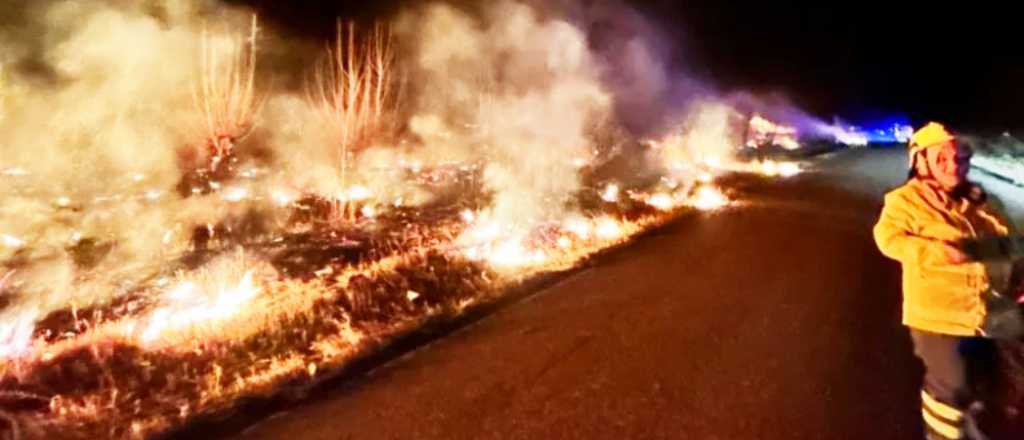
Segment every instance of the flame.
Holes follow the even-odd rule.
[[[799,164],[791,162],[781,162],[778,166],[779,175],[783,177],[789,177],[794,176],[801,173],[802,171]]]
[[[483,243],[494,241],[500,238],[503,231],[509,228],[497,221],[490,221],[478,224],[464,235],[468,236],[472,242]]]
[[[525,242],[526,229],[495,219],[488,220],[474,223],[472,227],[463,233],[459,240],[463,244],[462,253],[471,260],[484,261],[492,267],[505,270],[517,269],[543,263],[545,259],[544,252],[529,249]],[[472,211],[464,210],[460,215],[465,222],[470,223],[476,221]]]
[[[349,188],[345,195],[343,200],[357,201],[363,201],[369,199],[373,197],[373,193],[367,188],[363,186],[354,186]]]
[[[801,173],[800,165],[794,162],[778,162],[771,160],[766,160],[759,163],[754,166],[754,171],[760,174],[770,177],[791,177]]]
[[[698,188],[694,196],[690,201],[691,205],[698,209],[706,211],[711,211],[719,209],[728,205],[729,200],[721,191],[714,187],[705,185]]]
[[[564,236],[560,236],[557,241],[557,243],[558,247],[562,249],[566,249],[572,246],[572,240],[568,237]]]
[[[32,335],[35,328],[36,314],[30,313],[24,313],[15,318],[14,320],[0,323],[0,359],[12,359],[24,356],[30,353],[32,342]]]
[[[22,247],[27,244],[25,241],[11,235],[4,234],[0,234],[0,243],[9,248],[17,249]]]
[[[291,205],[297,198],[296,194],[290,191],[283,189],[276,189],[271,192],[271,197],[275,204],[280,207],[285,207]]]
[[[261,289],[254,281],[254,270],[247,270],[234,285],[203,285],[191,280],[185,280],[169,290],[165,297],[167,304],[155,310],[148,319],[148,324],[142,332],[140,337],[143,343],[152,344],[169,333],[182,331],[200,325],[207,325],[225,320],[235,315],[248,303],[259,294]]]
[[[571,267],[581,259],[601,248],[619,242],[642,228],[611,216],[607,215],[592,219],[576,216],[561,221],[553,231],[533,236],[525,229],[493,220],[477,223],[463,234],[459,240],[465,244],[460,248],[464,256],[475,261],[484,261],[493,268],[523,274],[535,270],[557,270]],[[548,230],[551,224],[533,232]]]
[[[670,210],[676,206],[676,200],[672,195],[665,193],[657,193],[646,198],[645,202],[651,206],[662,211],[666,211]]]
[[[546,259],[543,252],[536,250],[531,251],[519,240],[510,240],[498,244],[493,248],[489,250],[486,259],[488,263],[495,267],[502,268],[506,268],[521,267],[531,265],[542,264]]]
[[[222,200],[233,202],[238,202],[247,199],[249,196],[249,189],[242,187],[234,187],[225,191],[225,192],[222,196]]]
[[[610,217],[605,217],[598,220],[595,232],[597,237],[606,240],[621,238],[624,232],[621,223]]]
[[[615,184],[609,184],[604,189],[601,194],[601,198],[605,201],[611,203],[615,203],[619,201],[620,193],[620,187]]]
[[[700,161],[704,165],[713,169],[720,169],[724,168],[725,161],[721,156],[717,155],[703,155]]]
[[[593,228],[592,224],[588,220],[580,218],[572,218],[564,222],[563,229],[573,234],[581,240],[589,240],[591,236]]]

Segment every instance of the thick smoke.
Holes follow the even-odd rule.
[[[117,294],[121,287],[151,274],[155,263],[185,247],[191,226],[215,221],[233,208],[199,197],[185,200],[173,190],[181,175],[178,151],[203,142],[202,120],[195,110],[194,91],[201,60],[200,49],[205,14],[215,11],[200,1],[128,2],[111,0],[90,2],[66,1],[36,1],[4,6],[3,16],[11,20],[0,28],[0,61],[4,67],[2,118],[0,124],[0,177],[5,188],[0,201],[0,233],[7,237],[0,245],[0,258],[15,270],[13,285],[21,294],[3,314],[46,313],[54,308],[74,304],[83,307]],[[216,50],[230,50],[224,38],[213,34],[210,45]],[[246,17],[223,10],[220,20]],[[97,265],[85,279],[76,269]],[[98,261],[90,261],[94,255],[106,255]]]
[[[714,94],[712,86],[696,79],[692,65],[680,60],[679,54],[683,49],[683,42],[680,36],[671,36],[651,19],[623,2],[616,0],[578,2],[574,1],[535,2],[556,10],[557,14],[571,16],[587,34],[592,50],[603,65],[602,79],[613,95],[616,120],[636,137],[658,136],[677,129],[679,121],[687,117],[688,105],[699,97]]]
[[[578,161],[589,157],[594,146],[588,136],[588,128],[611,110],[611,98],[600,80],[600,66],[589,49],[586,34],[565,20],[541,18],[530,6],[511,1],[500,1],[488,6],[477,18],[441,3],[429,6],[400,18],[397,31],[401,40],[418,43],[411,50],[415,57],[415,112],[409,128],[424,142],[426,153],[475,161],[484,164],[484,177],[495,198],[490,215],[505,222],[524,224],[561,216],[569,196],[579,187]]]
[[[286,192],[289,199],[307,193],[340,198],[358,184],[379,198],[414,205],[429,202],[431,195],[400,170],[443,165],[478,166],[493,200],[482,218],[527,234],[535,224],[573,217],[572,197],[582,187],[580,170],[611,151],[650,159],[646,167],[660,170],[733,153],[743,130],[743,115],[764,106],[753,99],[720,95],[671,63],[672,48],[645,18],[616,2],[560,3],[501,0],[479,4],[472,12],[437,2],[406,11],[391,23],[397,51],[393,80],[394,99],[386,114],[389,132],[340,149],[333,128],[310,99],[308,83],[321,45],[303,41],[290,41],[266,32],[260,34],[257,91],[261,105],[250,137],[237,143],[242,167],[265,170],[244,182],[218,182],[226,186],[244,183],[249,193]],[[18,293],[0,312],[0,323],[35,319],[68,304],[84,307],[107,300],[157,276],[166,263],[189,249],[192,230],[265,207],[254,201],[225,200],[224,192],[194,196],[177,190],[191,160],[186,152],[205,146],[203,113],[197,110],[197,82],[203,70],[204,43],[221,60],[239,56],[237,42],[225,29],[245,34],[251,13],[211,1],[43,0],[0,4],[0,192],[0,263],[13,272],[3,295]],[[657,154],[645,155],[640,142],[620,150],[623,139],[666,138],[676,139]]]

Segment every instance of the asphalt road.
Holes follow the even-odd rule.
[[[715,213],[691,214],[625,248],[598,259],[593,265],[526,299],[248,428],[244,433],[221,437],[254,440],[424,439],[792,439],[912,439],[921,436],[917,391],[921,373],[905,330],[899,324],[899,268],[879,255],[869,235],[884,187],[898,179],[900,165],[885,155],[862,154],[824,159],[824,173],[784,181],[744,178],[728,182],[742,205]]]

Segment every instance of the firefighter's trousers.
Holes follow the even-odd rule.
[[[985,439],[977,425],[977,416],[984,408],[984,402],[996,370],[996,351],[994,341],[979,337],[962,337],[933,333],[911,328],[910,332],[915,348],[915,353],[925,365],[925,376],[921,394],[922,415],[927,439],[950,440],[961,439],[980,440]]]

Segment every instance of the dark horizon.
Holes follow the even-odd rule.
[[[828,4],[806,1],[731,3],[712,0],[626,0],[672,40],[674,64],[726,91],[749,91],[760,94],[780,94],[811,113],[826,119],[837,116],[856,121],[895,114],[908,115],[914,124],[936,119],[962,130],[999,130],[1024,128],[1024,86],[1024,51],[1014,45],[1014,17],[1008,10],[988,7],[913,7],[891,3],[867,6],[862,2],[833,2]],[[311,0],[286,4],[269,0],[233,0],[257,7],[270,21],[302,35],[329,35],[336,16],[365,20],[387,17],[411,1],[390,0],[367,3]],[[595,4],[601,0],[588,0],[580,3]]]

